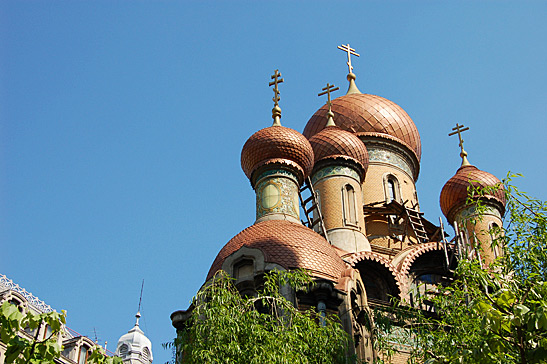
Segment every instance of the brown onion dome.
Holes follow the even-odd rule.
[[[495,192],[493,191],[481,197],[487,201],[495,203],[500,209],[501,214],[504,215],[506,199],[503,185],[497,177],[487,172],[483,171],[472,165],[464,165],[458,169],[456,173],[444,186],[440,195],[440,203],[442,212],[451,224],[454,220],[456,211],[465,205],[468,197],[468,189],[471,185],[476,188],[493,187],[500,186]]]
[[[278,125],[274,125],[260,130],[255,133],[248,139],[243,147],[241,155],[241,165],[244,172],[248,178],[252,180],[252,175],[258,168],[271,163],[277,163],[291,167],[297,170],[298,177],[301,183],[310,174],[313,167],[313,151],[309,142],[303,135],[292,129]]]
[[[363,142],[355,135],[336,126],[328,126],[308,139],[311,145],[314,153],[314,163],[316,164],[322,160],[339,158],[352,161],[360,168],[360,175],[363,180],[368,166],[368,152]]]
[[[332,108],[336,125],[359,136],[373,136],[397,141],[409,150],[419,163],[421,156],[421,145],[420,136],[415,124],[407,113],[399,106],[391,101],[376,95],[352,93],[332,100]],[[326,126],[328,106],[324,105],[311,117],[306,126],[303,133],[308,139],[320,131]]]
[[[320,235],[303,225],[285,220],[269,220],[254,224],[238,234],[227,243],[221,250],[214,261],[208,273],[207,280],[213,277],[216,272],[221,269],[225,259],[244,246],[249,248],[261,250],[264,255],[265,263],[275,263],[286,269],[305,269],[314,277],[324,278],[336,282],[346,267],[343,261],[329,243]]]

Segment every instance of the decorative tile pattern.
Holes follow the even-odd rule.
[[[266,171],[259,175],[256,179],[257,183],[260,183],[261,179],[265,178],[269,176],[284,176],[293,179],[296,183],[296,178],[294,174],[288,171],[281,169],[271,169]]]
[[[355,133],[376,133],[390,135],[407,147],[414,153],[418,161],[421,159],[421,145],[420,136],[414,123],[408,114],[398,105],[391,101],[376,95],[364,94],[351,94],[332,99],[332,108],[336,125],[345,130]],[[325,104],[311,117],[306,126],[303,133],[308,139],[319,132],[326,126],[328,108]]]
[[[477,215],[477,210],[476,206],[467,206],[467,207],[463,209],[458,213],[456,215],[457,222],[460,223],[472,217]],[[491,206],[486,206],[482,207],[484,208],[481,212],[486,215],[492,215],[498,217],[501,221],[502,217],[499,211],[499,210]]]
[[[505,204],[505,193],[499,179],[487,172],[482,171],[471,165],[467,165],[459,168],[455,175],[445,184],[441,192],[440,199],[441,210],[445,216],[449,221],[453,221],[455,217],[453,213],[466,204],[468,196],[468,189],[471,185],[475,187],[482,188],[486,187],[501,186],[498,190],[483,197],[484,199],[494,201],[498,203],[504,210]],[[501,211],[502,215],[505,212]]]
[[[330,176],[346,176],[350,177],[354,179],[360,184],[359,174],[353,169],[349,167],[345,166],[328,166],[321,169],[314,174],[311,178],[313,184],[314,184],[321,179]]]
[[[368,147],[369,159],[370,162],[381,162],[389,164],[398,167],[410,175],[408,176],[413,176],[411,167],[404,158],[397,154],[385,149],[374,147]]]
[[[210,268],[207,279],[211,278],[221,267],[226,258],[244,246],[253,249],[260,249],[264,254],[265,262],[278,264],[287,269],[293,269],[300,268],[308,270],[313,277],[326,278],[336,283],[346,268],[346,264],[338,255],[334,248],[321,236],[303,225],[283,220],[268,220],[253,225],[242,231],[228,242],[221,250]]]
[[[325,159],[342,158],[353,161],[360,167],[363,178],[368,166],[368,156],[367,149],[362,141],[355,135],[336,126],[329,126],[313,136],[309,140],[314,152],[314,157],[315,163]]]
[[[248,139],[243,147],[241,157],[241,166],[247,177],[251,178],[252,172],[258,167],[268,161],[273,159],[286,160],[296,163],[304,171],[304,176],[308,176],[313,166],[313,151],[307,139],[300,133],[292,129],[281,126],[272,126],[260,130],[255,133]]]
[[[275,213],[280,213],[292,216],[299,220],[299,209],[298,186],[293,179],[280,176],[267,177],[260,180],[256,187],[256,218],[258,219],[268,214]]]

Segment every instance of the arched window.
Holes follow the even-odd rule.
[[[142,356],[144,363],[150,363],[150,352],[148,348],[146,347],[143,349]]]
[[[356,202],[356,197],[354,188],[351,185],[347,184],[343,187],[342,193],[342,197],[344,217],[344,225],[358,225],[357,217]]]
[[[384,177],[384,185],[386,200],[387,203],[394,201],[401,202],[401,198],[399,190],[399,183],[396,177],[392,175],[388,175]]]
[[[395,184],[393,180],[392,179],[388,179],[387,184],[388,182],[388,200],[389,202],[396,199],[395,186]]]
[[[500,244],[502,243],[500,238],[501,236],[501,230],[498,224],[494,222],[491,222],[489,228],[489,232],[491,240],[491,247],[495,258],[501,257],[502,253],[501,255],[502,250]]]
[[[128,352],[128,346],[127,344],[123,344],[120,346],[119,353],[119,354],[122,358],[126,356]]]

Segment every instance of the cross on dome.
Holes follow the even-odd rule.
[[[349,69],[349,73],[352,73],[353,67],[351,63],[351,55],[356,55],[354,56],[360,57],[360,55],[354,51],[356,50],[350,47],[349,42],[347,45],[343,45],[336,47],[339,49],[348,53],[347,54],[348,59],[347,64]]]
[[[279,106],[280,97],[280,93],[278,88],[278,84],[284,82],[284,78],[280,78],[282,74],[276,69],[271,77],[274,81],[269,82],[269,87],[274,86],[273,90],[274,92],[274,96],[272,99],[274,102],[274,107],[272,110],[272,117],[274,120],[273,126],[281,126],[280,120],[281,116],[281,109]]]
[[[463,139],[461,135],[462,132],[469,130],[469,127],[464,127],[464,125],[459,125],[459,123],[458,122],[454,128],[452,128],[453,132],[449,133],[448,136],[451,136],[457,134],[459,138],[459,145],[461,150],[460,155],[462,159],[462,166],[470,165],[470,164],[467,159],[467,152],[464,150],[463,145],[464,140]]]
[[[350,84],[347,92],[346,95],[353,94],[361,94],[355,83],[356,75],[352,72],[353,68],[353,67],[351,63],[351,55],[354,55],[358,57],[360,56],[359,54],[355,52],[355,49],[351,48],[349,44],[348,42],[348,44],[339,46],[337,48],[347,53],[347,59],[348,59],[347,63],[349,70],[349,74],[348,72],[347,78]]]
[[[329,110],[327,114],[328,116],[328,120],[326,126],[335,126],[333,118],[334,115],[331,109],[332,104],[331,99],[331,92],[333,92],[339,90],[339,87],[335,87],[335,86],[328,83],[326,87],[322,88],[322,92],[319,93],[318,96],[322,96],[326,94],[328,95],[328,99],[327,104],[329,108]]]

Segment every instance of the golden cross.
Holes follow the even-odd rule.
[[[339,49],[348,53],[347,54],[348,59],[347,64],[349,68],[349,73],[352,73],[353,67],[351,64],[351,55],[354,55],[358,57],[360,56],[359,54],[355,52],[355,49],[351,48],[349,44],[349,42],[347,45],[343,45],[336,47]]]
[[[284,79],[279,77],[281,77],[281,72],[280,74],[277,68],[274,73],[271,77],[274,81],[269,82],[269,86],[275,85],[274,88],[274,96],[272,100],[274,101],[275,106],[278,106],[278,104],[280,100],[280,93],[278,88],[278,84],[284,82]]]
[[[453,132],[449,133],[448,136],[452,136],[453,135],[458,134],[459,140],[459,145],[461,149],[461,153],[463,154],[465,152],[463,147],[463,143],[464,141],[462,138],[461,133],[465,131],[469,130],[469,127],[465,127],[464,129],[464,125],[459,125],[458,122],[454,128],[452,128]]]
[[[322,96],[326,94],[328,95],[328,99],[327,104],[329,107],[329,111],[331,108],[332,103],[331,100],[331,92],[333,92],[339,90],[339,87],[335,87],[334,85],[329,85],[331,84],[327,83],[327,86],[323,88],[322,89],[323,92],[319,92],[318,96]]]

